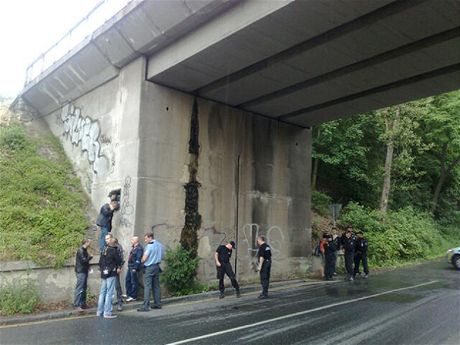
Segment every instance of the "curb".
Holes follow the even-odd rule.
[[[36,322],[58,319],[91,315],[96,313],[96,308],[95,307],[87,309],[83,312],[77,312],[74,310],[66,310],[54,312],[41,313],[41,314],[0,318],[0,326],[6,326]],[[171,305],[185,302],[189,302],[209,299],[214,297],[217,299],[219,292],[217,291],[211,291],[197,294],[182,296],[166,298],[162,300],[162,305]],[[297,280],[281,281],[270,283],[270,288],[278,288],[282,287],[287,289],[294,286],[315,284],[322,281],[309,279],[295,279]],[[260,290],[260,284],[251,284],[240,288],[241,293],[246,293],[258,291]],[[142,301],[136,301],[136,302],[123,304],[123,310],[129,310],[136,309],[142,306]],[[227,297],[235,294],[232,287],[226,294]]]

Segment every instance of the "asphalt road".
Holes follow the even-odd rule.
[[[460,273],[441,260],[373,276],[368,279],[358,279],[353,282],[339,281],[300,285],[271,292],[269,300],[258,300],[255,293],[243,295],[239,300],[231,295],[222,300],[211,298],[205,300],[165,306],[162,310],[153,310],[148,313],[139,313],[134,310],[120,312],[118,319],[108,320],[94,316],[46,321],[29,324],[0,327],[0,344],[165,344],[311,344],[379,344],[460,345]]]

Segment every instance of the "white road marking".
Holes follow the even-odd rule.
[[[274,318],[250,324],[229,329],[200,336],[179,341],[166,344],[167,345],[175,345],[184,344],[192,342],[203,339],[209,338],[220,335],[254,327],[265,324],[295,317],[339,306],[373,298],[384,295],[406,290],[413,289],[419,287],[433,284],[439,282],[438,280],[428,282],[411,286],[387,291],[367,296],[323,306],[295,313]]]

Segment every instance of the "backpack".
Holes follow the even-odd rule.
[[[314,250],[313,255],[315,256],[319,256],[317,257],[321,256],[320,245],[319,243],[318,243]]]

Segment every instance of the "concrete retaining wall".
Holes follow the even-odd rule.
[[[66,301],[73,302],[75,285],[76,285],[76,277],[73,264],[69,262],[65,264],[63,268],[57,269],[50,267],[41,267],[29,261],[20,261],[16,262],[4,262],[0,263],[0,287],[5,283],[11,283],[22,282],[29,279],[36,283],[41,300],[48,303]],[[94,271],[88,275],[88,292],[97,296],[99,293],[101,279],[97,264],[99,258],[95,257],[92,261],[91,267]]]

